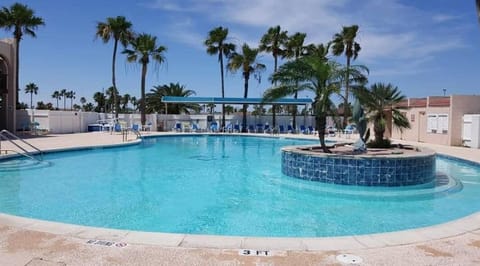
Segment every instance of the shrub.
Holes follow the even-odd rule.
[[[391,141],[388,139],[375,140],[377,139],[370,141],[367,145],[368,148],[391,148]]]

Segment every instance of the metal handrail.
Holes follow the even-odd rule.
[[[6,152],[10,151],[8,152],[13,152],[22,156],[26,157],[30,159],[35,160],[39,162],[40,162],[42,161],[26,153],[21,153],[15,150],[1,150]]]
[[[15,140],[19,141],[22,143],[30,147],[36,151],[42,156],[43,152],[39,149],[33,145],[19,137],[9,131],[5,129],[0,131],[0,138],[8,141],[26,154],[28,155],[32,158],[34,158],[35,157],[31,156],[32,152],[27,151],[27,150],[12,140]],[[40,161],[42,161],[36,158],[35,158],[36,160]]]

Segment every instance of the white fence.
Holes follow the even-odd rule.
[[[17,130],[20,131],[32,128],[32,123],[36,124],[38,129],[54,133],[67,133],[88,132],[88,125],[95,124],[100,120],[104,120],[113,118],[112,114],[99,113],[93,112],[69,111],[31,110],[17,110]],[[181,123],[187,125],[197,124],[200,129],[208,129],[211,124],[215,122],[220,125],[221,121],[221,114],[166,115],[154,114],[146,114],[146,122],[153,131],[172,131],[177,123]],[[247,125],[268,124],[273,125],[271,115],[255,116],[247,115]],[[119,114],[119,120],[124,122],[128,126],[135,124],[140,125],[140,114]],[[315,127],[315,122],[314,117],[310,116],[296,116],[297,128],[301,125]],[[276,115],[276,126],[282,125],[286,128],[292,124],[292,117],[288,115]],[[234,113],[236,114],[226,115],[226,125],[242,124],[242,113]],[[327,121],[327,126],[334,126],[334,121],[330,117]]]

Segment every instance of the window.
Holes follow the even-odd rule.
[[[430,133],[436,133],[437,131],[438,126],[437,125],[437,115],[435,114],[429,114],[427,117],[427,132]]]
[[[447,134],[448,132],[448,114],[429,114],[427,118],[427,132],[430,133]]]

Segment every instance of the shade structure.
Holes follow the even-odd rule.
[[[306,105],[312,103],[312,99],[308,98],[295,99],[291,98],[281,98],[276,100],[270,101],[266,101],[262,98],[232,98],[210,97],[189,97],[167,96],[162,96],[162,102],[167,103],[185,103],[214,104],[257,104],[268,105],[272,104],[291,105]]]

